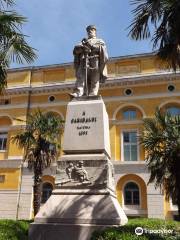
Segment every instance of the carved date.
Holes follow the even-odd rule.
[[[88,134],[88,131],[80,131],[79,134],[79,136],[83,136]]]

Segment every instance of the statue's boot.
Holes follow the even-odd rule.
[[[70,97],[75,98],[81,97],[81,95],[80,94],[75,92],[76,93],[69,93]]]

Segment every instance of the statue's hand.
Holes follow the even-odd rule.
[[[83,45],[87,45],[88,43],[88,39],[87,38],[83,38],[81,42],[82,42]]]
[[[87,47],[91,49],[92,49],[93,45],[92,47],[92,43],[91,45],[87,38],[83,38],[81,42],[82,42],[82,45]]]

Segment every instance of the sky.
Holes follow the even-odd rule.
[[[107,46],[109,57],[116,57],[151,52],[152,50],[152,45],[150,40],[142,41],[137,41],[131,40],[128,36],[128,28],[133,18],[133,16],[131,12],[134,6],[130,5],[130,0],[50,0],[16,0],[16,5],[14,8],[18,13],[23,15],[28,18],[28,22],[24,25],[22,30],[24,34],[30,36],[26,39],[30,45],[37,50],[38,59],[33,63],[29,65],[34,66],[40,66],[54,64],[68,63],[73,61],[73,56],[72,52],[75,45],[83,39],[86,35],[86,26],[92,24],[97,26],[97,36],[105,41]],[[21,67],[21,65],[13,64],[10,67]],[[28,66],[26,63],[24,66]]]

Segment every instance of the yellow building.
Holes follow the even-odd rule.
[[[101,84],[100,93],[105,103],[109,117],[111,150],[112,161],[114,165],[116,186],[119,201],[128,216],[140,216],[158,218],[172,218],[177,209],[171,202],[167,202],[163,193],[154,188],[153,184],[147,185],[149,174],[144,160],[145,156],[144,150],[139,144],[136,137],[142,130],[143,126],[142,119],[148,117],[153,117],[155,111],[157,107],[170,110],[173,114],[180,113],[180,73],[175,74],[170,71],[165,70],[153,54],[143,54],[130,56],[111,58],[108,64],[108,79],[105,84]],[[8,71],[8,85],[4,95],[0,97],[0,204],[0,218],[9,218],[28,219],[32,217],[32,200],[33,196],[32,191],[33,177],[31,171],[27,169],[26,163],[21,164],[23,157],[23,151],[16,146],[11,140],[12,137],[24,129],[26,120],[28,113],[40,108],[44,112],[53,112],[65,120],[66,108],[69,98],[68,93],[72,92],[75,81],[75,77],[72,63],[35,67],[12,69]],[[44,171],[42,190],[42,203],[45,202],[54,187],[56,165]]]

